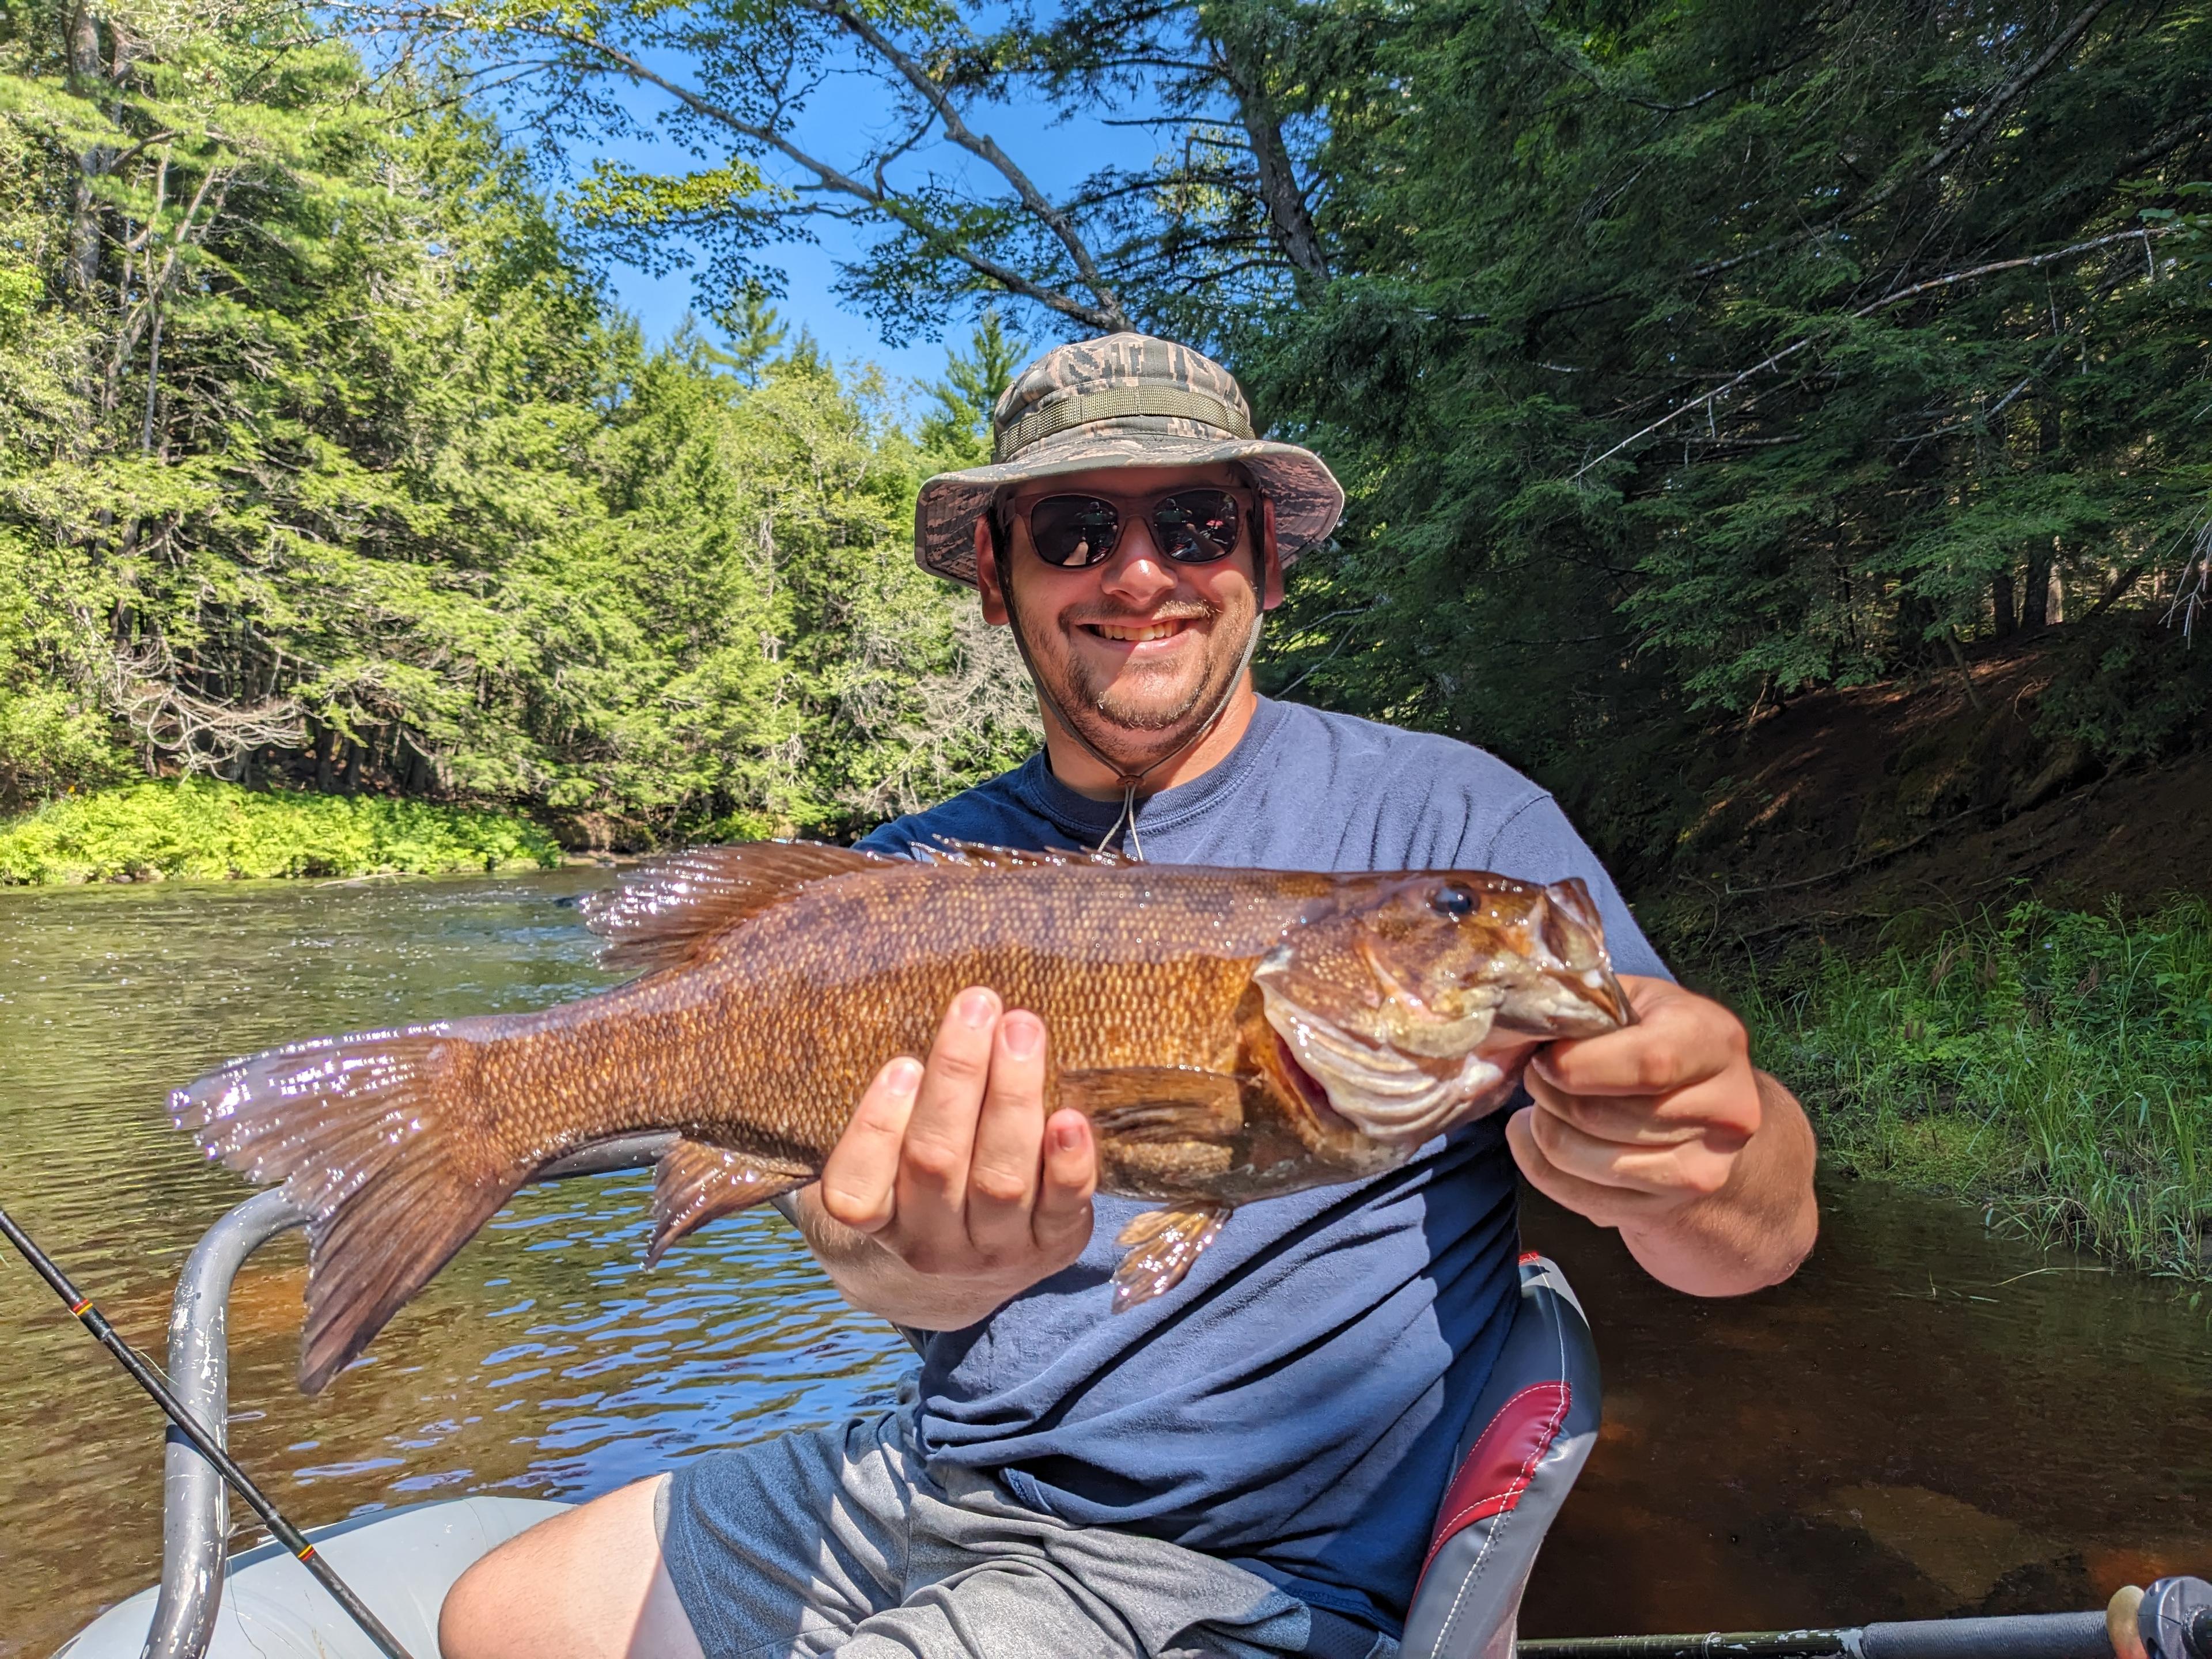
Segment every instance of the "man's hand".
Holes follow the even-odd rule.
[[[995,992],[974,987],[957,996],[939,1030],[926,1065],[904,1056],[887,1063],[866,1091],[816,1185],[800,1194],[801,1224],[839,1288],[858,1305],[919,1328],[960,1329],[1077,1259],[1090,1237],[1097,1159],[1087,1120],[1073,1109],[1047,1115],[1042,1093],[1048,1070],[1045,1027],[1032,1012],[1004,1010]]]
[[[1618,1228],[1632,1252],[1656,1279],[1695,1295],[1740,1294],[1786,1279],[1810,1249],[1818,1225],[1811,1182],[1814,1149],[1810,1127],[1790,1091],[1751,1066],[1742,1024],[1723,1006],[1658,978],[1623,975],[1638,1024],[1598,1037],[1553,1043],[1536,1055],[1525,1077],[1533,1103],[1508,1122],[1508,1140],[1524,1176],[1538,1190],[1601,1225]]]

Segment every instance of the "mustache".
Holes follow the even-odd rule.
[[[1144,626],[1151,623],[1176,621],[1212,621],[1223,614],[1222,607],[1188,599],[1144,609],[1121,609],[1090,613],[1063,612],[1060,621],[1065,627],[1106,625]]]

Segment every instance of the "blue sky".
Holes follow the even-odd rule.
[[[787,296],[775,303],[787,321],[809,328],[834,361],[872,361],[898,381],[927,382],[942,376],[947,341],[920,339],[902,346],[885,345],[872,319],[841,307],[834,292],[838,257],[850,257],[861,244],[848,226],[823,222],[817,244],[792,244],[762,251],[761,262],[782,266],[787,276]],[[1109,161],[1140,166],[1162,142],[1146,129],[1110,125],[1097,118],[1059,122],[1047,107],[1030,102],[980,106],[968,112],[970,126],[995,138],[1047,192],[1056,195]],[[799,143],[834,163],[856,155],[860,133],[875,131],[884,122],[884,93],[874,78],[856,73],[830,77],[797,124]],[[689,270],[656,278],[632,267],[617,265],[605,273],[619,303],[640,319],[651,339],[664,339],[696,301]],[[981,164],[941,143],[921,150],[902,172],[910,178],[918,166],[973,179]],[[676,146],[624,144],[611,153],[631,166],[673,171],[688,163]],[[967,325],[957,321],[946,331],[951,343],[965,343]],[[580,173],[593,158],[574,154]]]

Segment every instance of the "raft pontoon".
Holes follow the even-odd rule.
[[[1490,1382],[1469,1414],[1399,1651],[1407,1659],[1688,1659],[1694,1655],[1917,1659],[2212,1659],[2212,1586],[2195,1578],[2167,1578],[2102,1612],[1872,1625],[1850,1629],[1515,1642],[1516,1614],[1538,1549],[1596,1439],[1602,1389],[1588,1322],[1563,1273],[1544,1256],[1520,1258],[1521,1304]],[[165,1452],[161,1582],[109,1609],[62,1649],[58,1659],[379,1659],[377,1648],[290,1552],[273,1542],[230,1554],[224,1478],[179,1431],[171,1429]],[[566,1506],[538,1499],[479,1496],[422,1503],[311,1530],[307,1537],[414,1659],[438,1659],[437,1618],[445,1594],[466,1567],[507,1540]],[[191,1419],[221,1447],[228,1411],[227,1304],[233,1280],[252,1250],[307,1219],[273,1188],[241,1202],[206,1231],[186,1261],[175,1293],[168,1336],[167,1377]],[[649,1166],[672,1137],[648,1135],[609,1142],[549,1164],[539,1181]],[[1369,1659],[1376,1638],[1355,1621],[1317,1610],[1306,1652],[1318,1659]]]

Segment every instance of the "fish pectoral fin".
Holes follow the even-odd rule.
[[[1100,1137],[1127,1141],[1212,1140],[1237,1132],[1243,1126],[1242,1089],[1237,1079],[1218,1073],[1182,1067],[1122,1067],[1065,1072],[1060,1075],[1058,1104],[1083,1111]]]
[[[646,1258],[647,1267],[654,1264],[672,1243],[708,1222],[779,1196],[815,1179],[813,1170],[688,1139],[680,1139],[655,1166],[653,1206],[654,1231]]]
[[[586,895],[580,906],[587,927],[606,941],[601,951],[600,966],[651,972],[687,961],[708,936],[787,901],[807,886],[854,872],[896,864],[897,860],[863,851],[802,842],[769,842],[692,848],[648,862],[623,877],[617,886]]]
[[[1117,1313],[1168,1292],[1181,1282],[1200,1255],[1215,1239],[1232,1210],[1226,1205],[1203,1205],[1181,1209],[1150,1211],[1139,1214],[1126,1225],[1115,1241],[1128,1249],[1112,1277],[1115,1291],[1111,1311]]]

